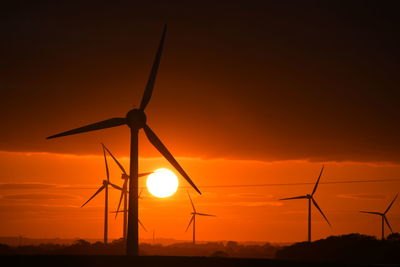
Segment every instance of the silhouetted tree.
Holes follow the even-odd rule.
[[[312,242],[307,242],[297,243],[283,248],[276,252],[276,259],[294,260],[299,261],[328,261],[335,262],[358,263],[400,263],[400,241],[377,240],[375,237],[357,234],[348,234],[350,235],[332,236],[325,239],[319,240]]]
[[[269,244],[255,245],[246,245],[231,241],[225,244],[222,242],[213,242],[201,243],[194,245],[191,243],[177,243],[166,246],[159,244],[154,245],[146,243],[140,243],[140,249],[141,255],[157,255],[180,256],[194,256],[231,257],[260,258],[273,258],[278,248]],[[125,253],[124,239],[119,239],[107,244],[100,242],[90,243],[84,239],[79,239],[70,245],[48,244],[43,244],[35,246],[10,247],[6,245],[0,246],[0,255],[7,255],[15,254],[23,255],[33,254],[52,255],[121,255]]]
[[[387,240],[398,241],[400,241],[400,233],[391,233],[393,234],[389,234],[387,237]]]
[[[214,252],[209,256],[214,257],[227,257],[229,256],[228,253],[227,253],[223,251],[219,250]]]

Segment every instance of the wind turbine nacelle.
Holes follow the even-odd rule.
[[[130,178],[129,175],[123,173],[121,177],[122,179],[126,180]]]
[[[106,186],[108,185],[108,181],[107,180],[103,180],[103,185]]]
[[[146,121],[147,119],[145,113],[141,110],[137,109],[133,109],[129,111],[126,116],[127,121],[127,125],[131,128],[141,129],[142,128],[146,125]]]

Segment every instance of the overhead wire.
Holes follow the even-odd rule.
[[[263,187],[286,186],[295,186],[310,185],[314,185],[316,182],[292,182],[290,183],[273,183],[251,184],[231,184],[209,185],[199,185],[198,188],[231,188],[252,187]],[[321,181],[320,184],[344,184],[367,183],[372,183],[395,182],[400,182],[400,178],[393,178],[391,179],[373,179],[353,180],[349,180],[327,181]],[[60,186],[56,189],[97,189],[97,187],[87,186]],[[191,188],[191,186],[187,185],[182,185],[178,188]],[[142,185],[140,188],[144,188]],[[47,187],[42,189],[48,189]]]

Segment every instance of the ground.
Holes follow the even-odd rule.
[[[307,262],[284,261],[265,259],[228,258],[212,257],[194,257],[160,256],[142,256],[138,257],[124,256],[99,256],[65,255],[20,255],[16,256],[2,256],[2,263],[11,263],[8,265],[17,266],[39,266],[44,267],[48,266],[55,267],[61,267],[65,266],[74,267],[83,266],[87,267],[92,266],[100,267],[121,266],[160,266],[164,267],[171,266],[178,267],[182,266],[187,267],[200,267],[249,266],[255,267],[260,266],[350,266],[346,264],[340,264],[321,262],[315,262],[313,263]]]

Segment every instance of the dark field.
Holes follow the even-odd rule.
[[[2,263],[8,263],[1,266],[44,266],[59,267],[68,266],[72,267],[85,266],[85,267],[92,266],[104,267],[117,266],[155,266],[164,267],[168,266],[179,267],[209,267],[240,266],[321,266],[364,266],[362,265],[355,265],[319,262],[306,262],[284,261],[264,259],[230,258],[206,257],[193,257],[171,256],[142,256],[138,257],[111,255],[106,255],[102,256],[96,255],[18,255],[14,256],[2,256]]]
[[[122,240],[116,240],[109,244],[104,244],[100,242],[90,243],[84,240],[78,240],[71,245],[51,244],[16,246],[0,245],[0,254],[2,258],[2,266],[6,266],[6,262],[18,266],[49,266],[53,267],[66,266],[156,266],[192,267],[201,266],[209,267],[238,266],[344,266],[393,265],[400,266],[400,233],[395,233],[388,236],[386,240],[379,240],[371,236],[352,234],[340,236],[333,236],[312,242],[301,242],[286,246],[277,247],[268,243],[257,245],[242,244],[232,241],[226,243],[218,242],[210,242],[202,244],[178,243],[169,245],[151,244],[142,243],[140,249],[141,257],[124,256],[126,246]]]

